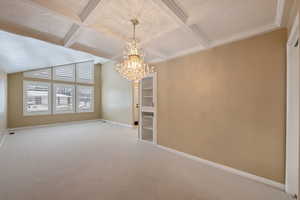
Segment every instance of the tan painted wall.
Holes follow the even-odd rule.
[[[273,32],[240,41],[172,60],[157,64],[158,74],[158,144],[165,146],[215,162],[283,183],[284,179],[285,161],[285,111],[286,101],[285,97],[286,87],[286,44],[287,34],[285,28]]]
[[[65,114],[49,115],[27,116],[23,116],[23,82],[24,78],[22,73],[8,74],[8,127],[11,128],[19,127],[30,126],[63,122],[85,120],[97,119],[101,118],[101,97],[100,99],[101,91],[101,65],[95,65],[95,91],[94,113],[83,113]],[[44,81],[39,79],[30,79],[26,78],[26,80],[33,80]],[[60,82],[59,80],[54,82]]]
[[[102,105],[102,119],[123,123],[128,124],[133,124],[133,107],[132,109],[133,101],[133,97],[132,84],[128,81],[120,76],[115,70],[115,62],[110,62],[102,65]]]

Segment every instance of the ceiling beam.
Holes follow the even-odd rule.
[[[24,26],[5,21],[0,20],[0,30],[1,30],[15,34],[36,39],[46,42],[61,46],[64,46],[64,42],[59,38],[53,35],[35,30]],[[69,48],[76,50],[77,50],[95,55],[104,58],[109,58],[112,56],[107,54],[96,49],[93,49],[89,47],[79,44],[78,45],[77,43],[72,46]]]
[[[128,39],[125,36],[115,33],[110,30],[108,30],[104,27],[98,27],[94,25],[88,25],[87,22],[90,21],[91,16],[94,10],[100,6],[104,0],[89,0],[89,2],[78,16],[74,14],[66,9],[63,9],[57,6],[55,6],[48,1],[34,0],[22,0],[37,8],[53,14],[62,17],[66,20],[70,21],[73,23],[71,27],[65,36],[63,42],[59,41],[59,45],[63,45],[63,46],[72,48],[76,47],[77,50],[81,50],[86,52],[95,54],[100,55],[105,55],[102,57],[109,58],[117,58],[121,56],[121,54],[112,57],[103,53],[99,54],[98,50],[93,49],[87,47],[83,45],[79,45],[76,41],[77,38],[83,28],[86,28],[93,31],[102,33],[109,35],[114,38],[123,41]],[[147,48],[148,51],[161,58],[165,58],[165,55],[156,50]]]
[[[158,51],[152,48],[147,48],[147,50],[148,52],[153,54],[159,58],[157,59],[162,59],[162,60],[166,58],[166,55],[165,55]],[[115,61],[124,56],[122,55],[124,54],[118,53],[117,55],[109,57],[110,60],[114,60]]]
[[[89,0],[89,2],[78,16],[68,10],[69,9],[62,8],[52,4],[48,1],[34,0],[22,0],[37,8],[53,14],[64,18],[64,19],[73,23],[71,27],[65,36],[62,42],[60,40],[59,45],[63,42],[63,46],[73,48],[75,44],[77,49],[81,49],[83,51],[90,53],[92,52],[97,53],[97,51],[86,47],[87,46],[79,46],[76,40],[81,30],[84,28],[97,32],[100,32],[101,34],[105,33],[118,40],[123,41],[127,39],[122,35],[115,33],[105,29],[105,27],[98,27],[86,24],[89,21],[94,10],[99,7],[104,0]],[[165,56],[160,52],[156,50],[147,48],[148,51],[160,58],[165,58]],[[177,16],[181,18],[185,21],[187,20],[187,17],[183,11]],[[115,58],[120,57],[121,55],[117,55],[112,57]],[[112,56],[105,55],[104,58],[108,58]],[[144,41],[142,45],[146,44]],[[145,42],[148,43],[149,41]],[[100,54],[103,55],[103,53]],[[33,37],[36,38],[38,37]]]
[[[48,33],[41,32],[24,26],[1,20],[0,23],[0,30],[23,36],[33,38],[44,41],[54,44],[63,46],[63,41],[59,38],[55,36]]]
[[[90,26],[85,24],[93,11],[100,5],[102,0],[90,0],[83,10],[79,15],[79,16],[64,8],[64,9],[58,6],[54,5],[49,1],[33,0],[21,0],[36,8],[52,14],[57,15],[73,23],[71,28],[70,29],[67,33],[63,40],[65,44],[64,46],[69,47],[76,42],[76,37],[78,36],[78,32],[83,28],[86,28],[93,31],[99,32],[103,34],[103,31],[94,28]],[[74,28],[77,24],[80,28],[79,29],[75,28]]]
[[[167,14],[181,27],[188,33],[192,34],[196,38],[198,43],[203,46],[205,47],[209,47],[210,43],[210,41],[206,38],[198,26],[197,30],[196,30],[192,27],[191,27],[187,24],[188,16],[180,6],[173,0],[152,0],[157,6]]]
[[[79,34],[80,30],[78,29],[80,29],[80,25],[76,24],[73,24],[67,33],[64,38],[64,45],[65,47],[69,47],[73,45],[71,44],[74,44],[76,39]]]
[[[74,44],[69,48],[71,48],[75,50],[86,52],[94,55],[97,56],[108,59],[112,56],[104,52],[102,52],[97,49],[89,47],[88,46],[77,43],[76,43]]]
[[[159,51],[156,50],[152,48],[147,48],[147,51],[153,54],[161,59],[167,58],[166,57],[166,55],[165,55]]]
[[[88,26],[84,25],[86,21],[96,7],[100,4],[101,0],[89,0],[89,1],[85,7],[79,15],[80,21],[81,19],[81,24],[79,25],[74,23],[66,35],[64,39],[64,46],[69,47],[73,45],[76,41],[77,37],[78,37],[80,32],[83,27],[87,27]]]
[[[77,24],[81,24],[81,22],[80,17],[75,14],[71,11],[65,8],[60,7],[55,5],[50,1],[32,0],[23,0],[21,1],[25,2],[35,8],[42,10],[46,12],[52,13],[61,17],[68,21],[70,21]]]
[[[100,4],[101,0],[90,0],[83,10],[79,15],[80,18],[82,22],[86,22],[87,19],[95,9]]]

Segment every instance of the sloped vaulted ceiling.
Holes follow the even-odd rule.
[[[286,0],[181,0],[65,0],[11,0],[7,1],[0,1],[0,29],[50,42],[55,44],[90,53],[94,55],[108,59],[117,59],[121,57],[125,42],[131,35],[132,28],[129,19],[138,16],[140,23],[137,29],[137,35],[147,53],[146,59],[151,62],[164,60],[191,52],[208,48],[276,29],[282,26],[282,17]]]

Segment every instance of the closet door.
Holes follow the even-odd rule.
[[[157,106],[156,102],[157,96],[156,90],[157,92],[156,85],[156,73],[154,73],[150,75],[141,80],[140,87],[140,100],[141,104],[140,111],[140,119],[139,134],[139,138],[144,141],[152,142],[153,143],[157,143],[157,112],[156,110]]]

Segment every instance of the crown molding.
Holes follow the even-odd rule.
[[[265,33],[270,32],[274,30],[281,28],[276,25],[278,24],[271,23],[257,28],[249,31],[245,31],[234,35],[225,39],[221,40],[218,40],[212,43],[211,47],[215,47],[230,43],[237,41],[238,41],[252,37],[258,35]]]
[[[280,27],[282,24],[284,13],[285,6],[286,0],[277,0],[277,7],[276,11],[275,24]]]

